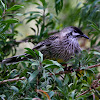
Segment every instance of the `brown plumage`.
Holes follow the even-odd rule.
[[[71,27],[67,27],[60,31],[61,32],[56,33],[53,35],[52,35],[47,39],[37,44],[33,49],[33,50],[36,49],[42,52],[45,59],[47,58],[50,59],[56,59],[54,60],[62,59],[64,61],[68,61],[71,57],[72,56],[76,53],[78,53],[82,50],[81,49],[78,43],[78,38],[83,37],[89,39],[85,34],[83,34],[81,30],[76,27],[75,27],[69,26]],[[5,64],[15,63],[26,59],[27,58],[20,57],[20,55],[16,56],[14,56],[10,58],[8,58],[4,60],[0,63]],[[26,54],[24,54],[26,57],[31,58],[31,56]]]

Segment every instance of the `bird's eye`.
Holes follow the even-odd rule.
[[[78,31],[74,30],[75,33],[78,33],[76,32]]]

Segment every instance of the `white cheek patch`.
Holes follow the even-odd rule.
[[[72,33],[73,36],[77,36],[81,34],[73,32]]]

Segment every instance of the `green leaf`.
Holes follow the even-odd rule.
[[[62,71],[64,71],[61,64],[60,65],[57,61],[49,60],[45,60],[44,59],[43,64],[46,64],[44,67],[45,68],[59,68],[57,71],[57,72]],[[47,64],[47,63],[48,63],[49,64]]]
[[[1,1],[3,0],[0,0],[1,3],[4,9],[6,8],[6,5]]]
[[[98,27],[94,22],[89,20],[89,22],[93,23],[91,24],[91,28],[92,27],[98,31],[100,34],[100,31]]]
[[[47,8],[47,4],[45,0],[39,0],[41,1],[44,8]]]
[[[14,6],[6,10],[7,11],[12,11],[17,10],[21,8],[25,8],[24,7],[23,5],[14,5]]]
[[[34,30],[35,34],[36,32],[35,28],[31,27],[30,27],[33,32]]]
[[[40,5],[40,4],[36,2],[31,2],[36,5]]]
[[[18,19],[12,18],[13,19],[9,19],[7,20],[1,22],[3,23],[10,23],[8,24],[14,23],[18,23]]]
[[[91,27],[92,27],[98,31],[99,33],[100,31],[96,25],[92,24]]]
[[[2,33],[6,31],[9,27],[9,24],[7,24],[0,33]]]
[[[6,37],[4,34],[3,34],[0,34],[0,38],[4,39],[5,41]]]
[[[62,81],[58,78],[55,79],[59,87],[63,86],[62,85]]]
[[[41,70],[37,70],[35,71],[31,74],[30,75],[30,76],[28,80],[30,83],[34,80],[40,71]]]
[[[15,14],[18,16],[24,16],[22,15],[24,14],[20,13]]]
[[[39,51],[40,62],[43,62],[43,55],[39,50],[38,53]]]
[[[53,64],[47,64],[49,65],[45,65],[44,68],[50,68],[54,69],[55,68],[59,68],[59,67]]]
[[[35,58],[36,58],[36,54],[35,53],[32,49],[28,48],[24,48],[28,51],[24,52],[34,57]]]
[[[38,11],[31,11],[23,14],[25,15],[30,14],[31,15],[37,13],[42,13]]]
[[[49,94],[50,98],[54,96],[55,94],[55,92],[51,91]]]
[[[28,19],[26,23],[28,23],[33,20],[39,18],[37,17],[41,17],[41,15],[40,14],[36,14],[25,18],[26,19]]]
[[[32,66],[36,65],[34,66],[39,66],[39,62],[34,62],[33,61]]]
[[[3,94],[1,96],[0,94],[1,99],[4,100],[6,100],[3,98],[7,97]]]
[[[73,90],[71,95],[72,99],[73,100],[74,100],[76,90]]]
[[[53,64],[53,62],[51,60],[47,59],[42,62],[44,64]]]
[[[0,21],[2,19],[1,15],[0,17]]]
[[[62,68],[62,65],[56,61],[52,60],[50,60],[54,63],[53,64],[58,66]]]
[[[45,3],[45,0],[40,0],[44,6]]]
[[[45,9],[43,8],[45,7],[41,6],[36,7],[39,9]]]
[[[19,92],[19,89],[17,87],[13,86],[12,85],[10,89],[16,91],[14,92]]]
[[[60,12],[63,6],[63,0],[55,0],[55,9],[57,14]]]
[[[69,76],[66,74],[64,81],[63,85],[64,83],[64,85],[68,84],[69,80]]]
[[[94,51],[93,53],[97,55],[100,55],[100,52]]]
[[[35,49],[34,51],[37,55],[38,57],[39,55],[39,51],[38,51]]]
[[[1,6],[0,9],[0,14],[1,16],[3,12]]]

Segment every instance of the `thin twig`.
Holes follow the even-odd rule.
[[[6,10],[5,8],[2,14],[2,17],[4,17],[6,12]]]
[[[92,68],[100,66],[100,63],[98,63],[98,64],[90,66],[87,67],[86,70]]]
[[[79,95],[75,97],[78,97],[84,95],[90,91],[91,91],[91,89],[97,90],[95,89],[100,86],[99,82],[100,80],[100,79],[96,79],[98,80],[93,80],[93,81],[90,88]]]
[[[13,44],[9,44],[12,46],[17,45],[15,44],[19,44],[25,42],[30,42],[28,41],[34,38],[29,36],[19,41],[13,40],[15,41],[11,41],[15,43]],[[48,35],[51,35],[56,33],[60,31],[51,31],[53,32],[49,32]],[[35,43],[36,43],[36,42],[35,41]]]
[[[27,78],[23,77],[20,77],[22,78],[16,77],[18,78],[11,79],[0,81],[0,84],[3,84],[9,82],[17,81],[21,80],[25,80]]]
[[[42,99],[36,98],[31,99],[34,100],[40,100]]]
[[[76,97],[82,96],[83,95],[89,92],[90,90],[91,89],[84,91],[84,92],[77,96]]]
[[[56,75],[64,74],[69,73],[73,71],[60,71],[59,73],[55,73],[55,75]],[[85,69],[84,70],[85,70],[96,67],[100,66],[100,63],[95,65],[89,66]],[[81,71],[84,69],[77,69],[74,71]],[[49,73],[49,75],[54,75],[51,73]]]

